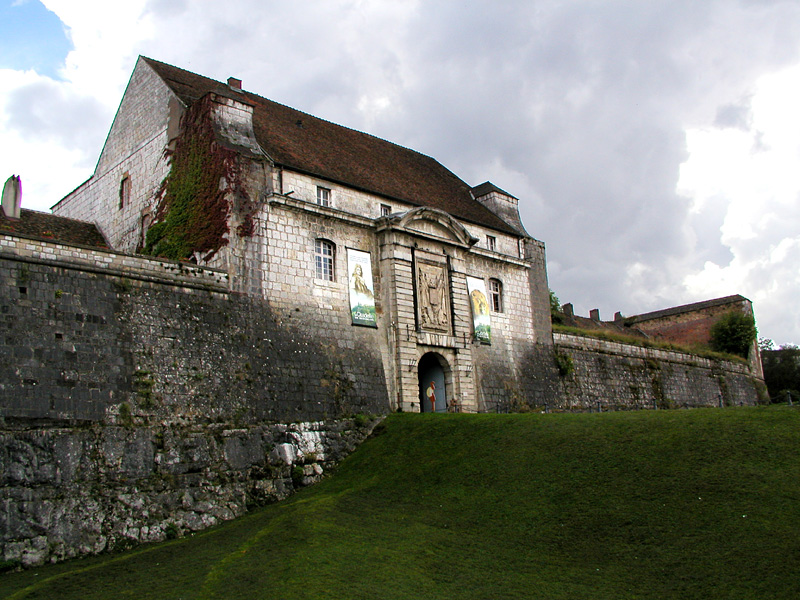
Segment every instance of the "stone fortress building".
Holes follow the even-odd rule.
[[[311,116],[242,90],[240,81],[231,78],[226,85],[147,58],[139,58],[92,178],[53,207],[54,214],[97,224],[113,249],[128,253],[142,252],[154,218],[169,218],[159,207],[159,189],[171,166],[165,148],[175,149],[183,118],[211,120],[214,138],[202,141],[230,150],[235,165],[226,188],[226,209],[202,218],[219,220],[220,233],[213,243],[198,242],[191,249],[199,264],[227,271],[234,291],[265,299],[278,314],[292,314],[299,308],[310,331],[346,332],[339,343],[371,349],[380,359],[388,394],[388,410],[429,411],[432,405],[420,399],[420,389],[435,380],[436,411],[452,407],[470,411],[487,410],[503,400],[510,382],[529,397],[553,396],[554,370],[542,357],[553,353],[543,244],[527,234],[519,218],[517,199],[489,182],[471,188],[434,159],[377,138]],[[374,308],[366,322],[351,315],[354,268],[369,272],[369,299]],[[487,324],[487,335],[476,343],[470,297],[481,298],[475,302]]]
[[[242,89],[241,80],[217,81],[140,56],[92,176],[45,214],[20,208],[19,179],[9,179],[0,216],[0,398],[0,551],[3,560],[28,566],[202,529],[316,480],[367,434],[371,416],[396,411],[470,412],[638,409],[755,404],[763,384],[756,347],[747,363],[602,339],[552,327],[544,245],[529,235],[519,219],[518,199],[489,182],[471,187],[431,157],[283,106]],[[753,314],[748,299],[732,297],[611,321],[577,317],[567,305],[561,315],[566,325],[678,341],[707,342],[710,325],[728,310]]]

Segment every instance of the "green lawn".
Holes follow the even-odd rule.
[[[16,598],[119,598],[444,599],[561,599],[692,598],[759,599],[800,598],[800,410],[786,407],[586,414],[460,415],[391,415],[384,429],[343,462],[335,475],[285,501],[190,538],[146,547],[128,553],[91,558],[0,577],[0,596]]]

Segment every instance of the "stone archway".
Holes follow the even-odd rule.
[[[421,412],[447,412],[448,400],[446,385],[450,368],[446,360],[440,354],[433,352],[427,352],[420,360],[418,366],[419,396]],[[435,398],[434,404],[429,397],[432,393]]]

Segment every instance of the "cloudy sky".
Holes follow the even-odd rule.
[[[626,315],[737,293],[753,300],[760,334],[781,343],[800,343],[800,4],[797,0],[484,0],[307,0],[303,1],[217,0],[2,0],[0,7],[0,176],[22,175],[24,207],[45,210],[90,176],[137,56],[141,54],[219,79],[238,76],[246,89],[329,120],[383,137],[437,158],[472,186],[488,180],[518,197],[528,233],[546,243],[550,287],[581,314],[596,306],[604,319],[619,311]]]

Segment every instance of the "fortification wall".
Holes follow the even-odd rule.
[[[0,240],[0,312],[5,333],[0,342],[0,417],[118,422],[124,413],[136,420],[181,423],[236,418],[243,422],[317,420],[358,413],[381,414],[389,409],[377,331],[360,328],[318,330],[298,319],[275,314],[268,299],[227,293],[227,274],[219,271],[96,250],[72,248],[43,241],[6,236]]]
[[[753,405],[758,403],[764,381],[752,376],[748,366],[743,363],[708,359],[678,352],[655,349],[579,336],[553,332],[556,352],[569,357],[572,367],[561,377],[564,397],[561,408],[569,410],[602,410],[651,408],[675,408]]]
[[[331,309],[307,303],[293,307],[289,297],[268,298],[231,292],[226,272],[88,248],[65,246],[47,240],[0,235],[0,461],[0,553],[4,559],[30,565],[192,531],[243,513],[248,506],[280,498],[297,486],[313,481],[364,438],[366,426],[355,427],[351,414],[386,414],[390,406],[383,356],[387,350],[380,329],[325,325]],[[544,405],[567,410],[705,406],[755,404],[758,384],[745,365],[555,333],[556,351],[571,356],[573,370],[558,381],[550,343],[532,343],[503,330],[503,349],[475,348],[474,362],[484,410],[508,410]],[[492,360],[499,350],[514,355],[513,361]]]
[[[362,441],[375,422],[347,419],[321,422],[240,426],[227,422],[213,424],[120,426],[96,424],[86,427],[3,428],[0,432],[0,496],[3,500],[0,516],[0,560],[30,567],[81,555],[126,548],[145,542],[159,541],[205,528],[243,514],[249,508],[285,498],[297,488],[314,482]]]
[[[329,334],[273,311],[268,300],[228,292],[227,273],[92,249],[68,247],[41,240],[6,236],[0,240],[0,415],[0,499],[0,552],[6,560],[18,560],[28,565],[130,543],[164,538],[169,532],[192,530],[242,513],[248,505],[282,497],[300,483],[311,481],[363,437],[363,429],[353,428],[346,417],[362,413],[381,414],[389,411],[388,397],[376,330],[346,329]]]

